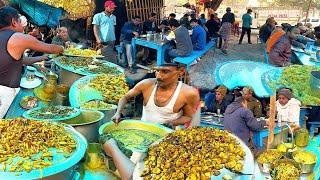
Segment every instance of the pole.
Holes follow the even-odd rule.
[[[304,25],[306,25],[309,14],[309,11],[311,6],[312,0],[310,0],[308,6],[306,17]]]
[[[273,142],[274,138],[274,128],[275,120],[276,104],[276,95],[274,95],[270,97],[270,107],[269,124],[269,128],[268,126],[269,132],[267,144],[267,149],[270,149],[271,143]]]

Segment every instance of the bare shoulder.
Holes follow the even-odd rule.
[[[183,83],[182,88],[181,90],[185,98],[189,100],[199,100],[199,93],[198,89],[197,89],[193,87]]]
[[[145,79],[141,81],[135,85],[135,88],[145,89],[146,88],[151,87],[155,84],[156,80],[157,79]]]

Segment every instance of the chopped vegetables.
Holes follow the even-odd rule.
[[[279,151],[274,149],[269,149],[271,150],[267,150],[263,152],[259,155],[257,159],[258,163],[264,164],[265,163],[272,163],[276,160],[280,159],[283,155],[283,153]]]
[[[299,180],[300,174],[301,174],[301,170],[294,166],[295,165],[289,162],[280,162],[276,164],[273,170],[271,172],[271,176],[273,180],[289,180],[287,179],[294,180]]]

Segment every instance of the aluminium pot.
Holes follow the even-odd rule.
[[[82,134],[87,140],[89,144],[90,143],[98,142],[99,137],[99,133],[98,131],[100,124],[100,120],[101,122],[103,118],[104,120],[104,113],[100,112],[101,111],[85,110],[81,110],[81,114],[77,117],[63,122],[67,124],[68,124],[75,128],[75,130]]]

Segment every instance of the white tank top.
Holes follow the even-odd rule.
[[[181,117],[182,115],[182,109],[179,113],[174,113],[173,108],[181,90],[182,84],[183,83],[179,81],[179,82],[175,91],[170,101],[167,105],[163,107],[159,107],[155,104],[154,99],[157,88],[157,83],[155,86],[147,103],[143,108],[142,116],[141,120],[146,121],[157,123],[164,123],[168,121],[172,121],[177,119]]]

